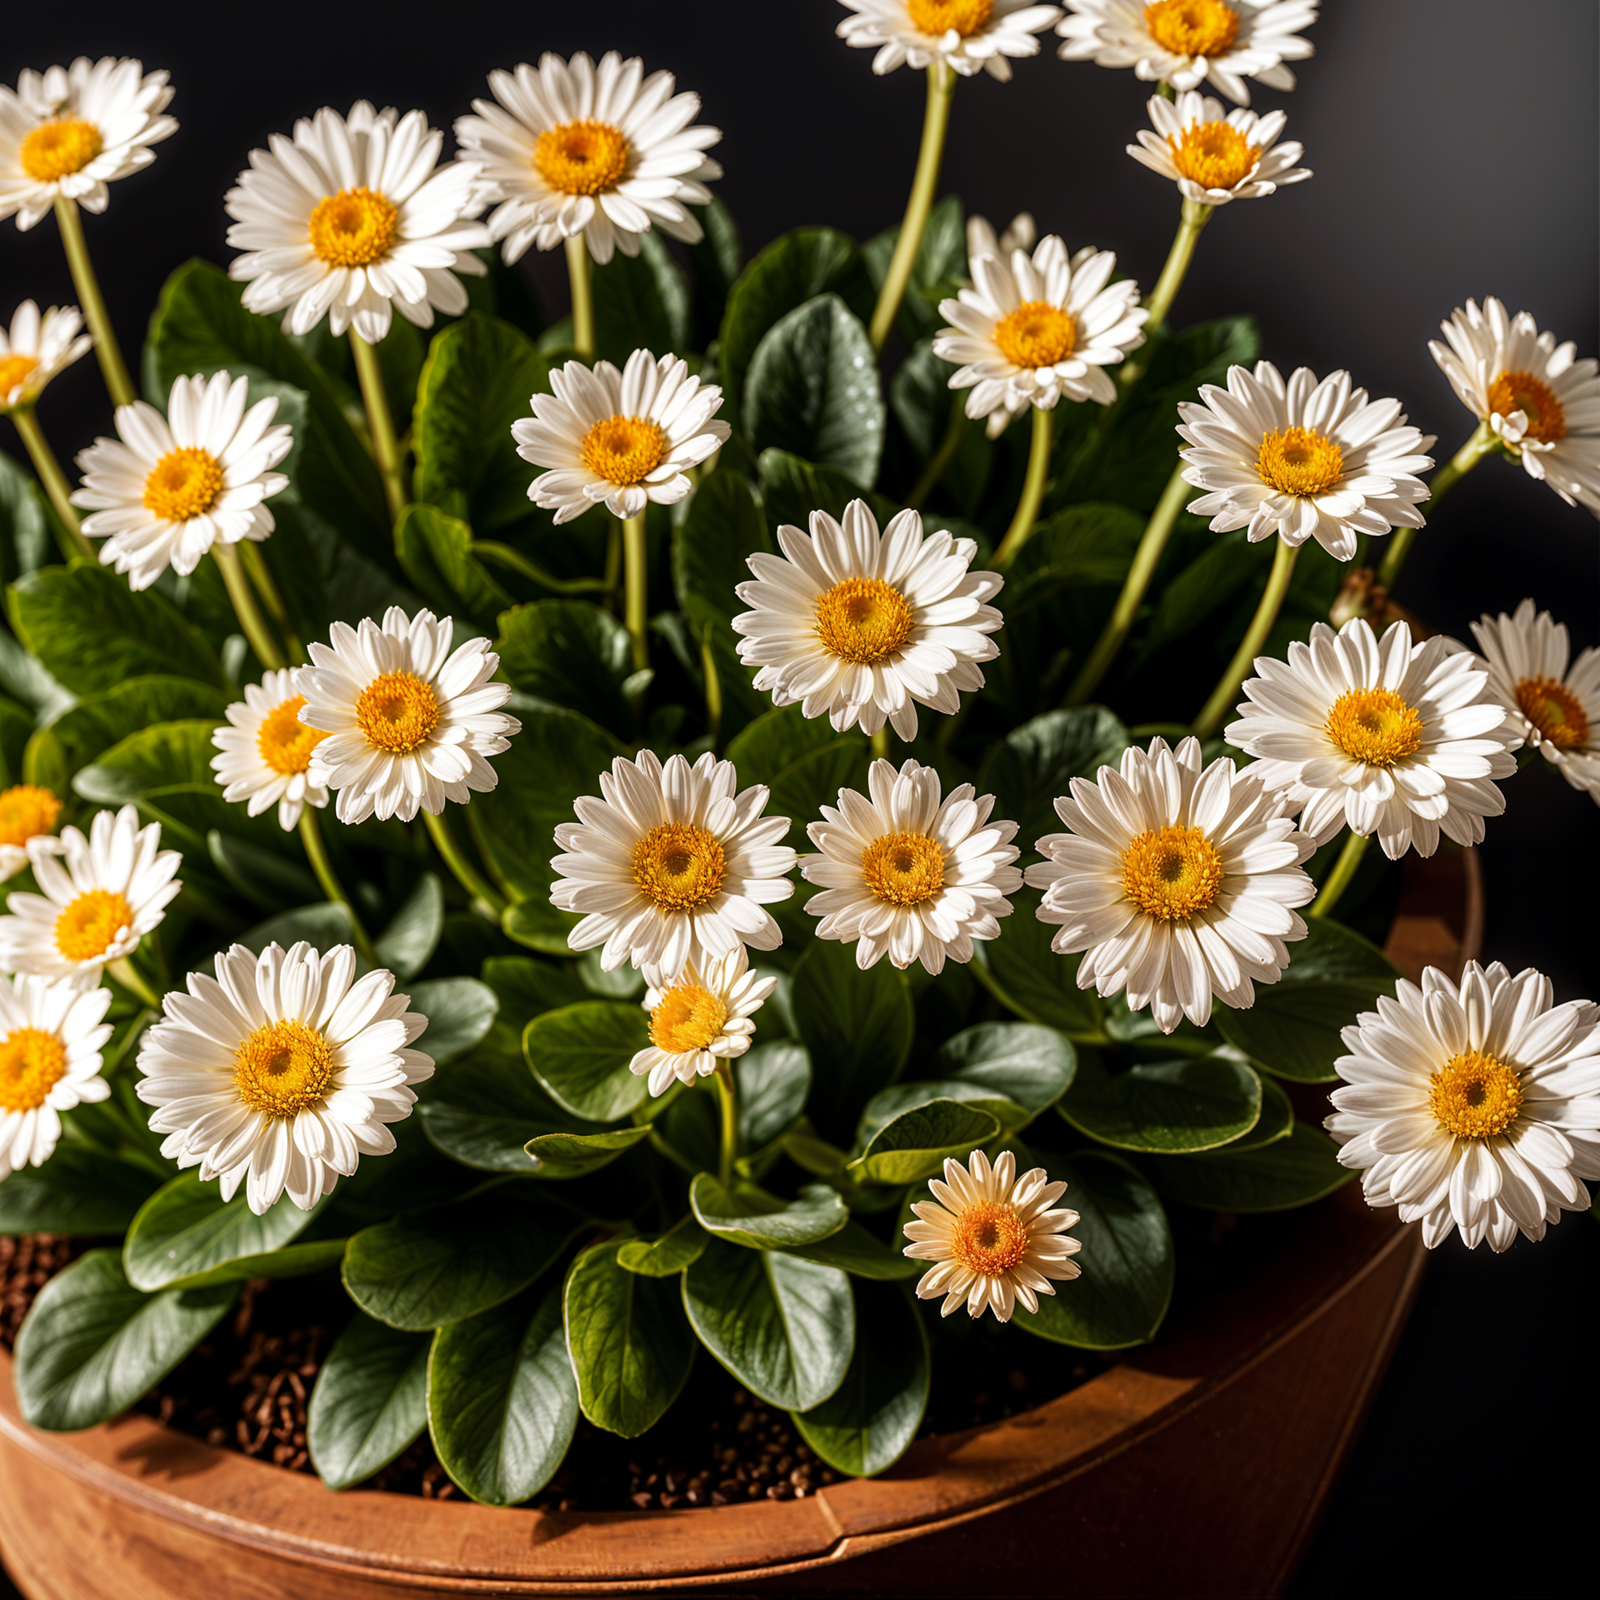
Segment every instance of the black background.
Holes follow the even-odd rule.
[[[1210,226],[1172,314],[1176,324],[1246,310],[1260,318],[1266,356],[1283,367],[1346,368],[1375,395],[1396,395],[1447,457],[1472,428],[1425,348],[1439,321],[1467,297],[1495,294],[1590,354],[1597,349],[1597,14],[1591,0],[1330,0],[1294,93],[1260,92],[1256,109],[1284,105],[1315,177],[1266,200],[1230,205]],[[724,129],[722,195],[741,225],[748,254],[790,226],[823,221],[865,238],[898,218],[915,157],[924,88],[907,68],[883,80],[831,33],[843,11],[829,0],[607,0],[603,6],[307,3],[133,6],[84,1],[5,8],[0,80],[80,54],[130,54],[171,70],[179,129],[148,171],[114,185],[109,213],[85,223],[123,346],[131,355],[164,277],[189,255],[228,261],[222,198],[252,148],[324,103],[419,106],[447,130],[495,67],[581,49],[639,54],[703,96],[702,119]],[[1469,1253],[1454,1239],[1436,1254],[1391,1373],[1293,1593],[1329,1597],[1362,1588],[1555,1593],[1588,1548],[1593,1424],[1600,1413],[1600,1366],[1594,1361],[1600,1234],[1591,1218],[1572,1215],[1541,1244]],[[1176,193],[1126,156],[1149,90],[1128,72],[1054,60],[1049,46],[1004,86],[984,78],[959,84],[943,186],[999,224],[1024,207],[1069,244],[1116,248],[1125,271],[1153,283],[1177,219]],[[1600,536],[1594,520],[1496,458],[1460,486],[1418,542],[1400,597],[1430,623],[1465,638],[1469,619],[1532,596],[1569,625],[1576,647],[1600,643]],[[1486,957],[1549,972],[1559,1000],[1600,991],[1593,908],[1600,888],[1600,808],[1536,763],[1508,784],[1508,815],[1491,823],[1483,855],[1490,900]],[[30,294],[43,304],[74,299],[52,222],[23,235],[0,222],[0,315]],[[41,418],[63,460],[107,426],[98,374],[87,359],[53,385]],[[552,315],[564,309],[560,252],[526,263]]]

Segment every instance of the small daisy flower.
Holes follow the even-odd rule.
[[[948,326],[935,336],[932,353],[960,368],[948,381],[951,389],[969,389],[966,414],[975,419],[1005,412],[1003,421],[1031,405],[1050,410],[1063,398],[1109,404],[1117,392],[1105,369],[1145,342],[1141,328],[1148,313],[1138,306],[1139,288],[1132,280],[1109,283],[1117,259],[1113,253],[1087,248],[1070,257],[1060,237],[1050,235],[1030,255],[1018,248],[1006,259],[985,253],[970,257],[971,286],[939,304]]]
[[[891,762],[879,759],[869,768],[869,799],[850,789],[840,789],[838,809],[822,806],[823,821],[809,824],[808,835],[821,854],[802,860],[802,877],[823,889],[806,904],[807,911],[821,918],[816,937],[856,943],[857,965],[864,971],[886,955],[901,970],[918,960],[936,976],[948,958],[964,963],[972,960],[973,940],[999,938],[998,918],[1013,912],[1008,897],[1022,887],[1014,822],[990,822],[994,796],[975,797],[972,784],[959,785],[942,803],[938,772],[908,759],[897,773]]]
[[[661,1096],[676,1080],[691,1085],[697,1077],[714,1075],[719,1063],[744,1054],[751,1044],[756,1024],[750,1019],[776,987],[777,977],[762,977],[749,971],[747,950],[741,943],[702,969],[690,964],[672,982],[649,986],[643,1004],[650,1015],[650,1046],[633,1056],[629,1069],[636,1075],[648,1075],[651,1096]]]
[[[764,906],[790,898],[796,852],[784,843],[790,819],[763,816],[770,790],[759,785],[738,792],[735,766],[706,752],[692,766],[678,753],[662,764],[652,751],[642,749],[634,760],[619,758],[598,778],[602,797],[581,796],[573,806],[580,822],[556,827],[552,904],[583,918],[568,936],[575,952],[602,945],[601,967],[608,972],[630,961],[658,989],[691,966],[705,974],[742,945],[769,952],[781,943],[781,930]]]
[[[1441,833],[1463,846],[1480,843],[1484,836],[1484,817],[1501,815],[1505,801],[1494,781],[1514,773],[1516,762],[1510,751],[1521,739],[1505,725],[1506,709],[1492,697],[1488,675],[1476,657],[1442,636],[1415,643],[1405,621],[1395,622],[1379,639],[1365,618],[1354,618],[1335,633],[1327,624],[1314,624],[1309,643],[1292,642],[1286,662],[1258,657],[1236,720],[1223,731],[1228,744],[1257,759],[1246,769],[1300,812],[1298,827],[1321,845],[1347,824],[1356,835],[1376,835],[1387,857],[1397,859],[1411,847],[1424,857],[1436,852]]]
[[[675,78],[663,70],[644,78],[642,60],[607,52],[597,66],[581,51],[568,62],[551,53],[543,55],[537,70],[526,64],[488,76],[494,100],[474,100],[475,115],[458,118],[454,133],[463,151],[481,166],[481,180],[491,198],[500,202],[487,221],[492,238],[504,241],[504,260],[515,263],[533,244],[544,251],[582,233],[596,262],[609,263],[616,249],[636,257],[642,235],[656,229],[690,244],[702,238],[702,227],[689,206],[706,206],[712,197],[705,184],[722,177],[722,168],[703,153],[723,137],[719,129],[692,124],[702,105],[697,93],[674,94]]]
[[[284,1194],[307,1211],[356,1169],[362,1155],[384,1155],[396,1147],[388,1125],[406,1119],[417,1097],[412,1086],[432,1076],[434,1060],[411,1046],[427,1028],[427,1018],[409,1010],[410,996],[394,993],[395,975],[380,967],[355,981],[356,953],[344,944],[322,955],[303,941],[286,951],[272,942],[257,956],[241,944],[215,957],[215,978],[190,972],[186,994],[174,990],[163,999],[164,1020],[146,1031],[138,1057],[140,1100],[154,1108],[149,1127],[167,1135],[160,1152],[184,1169],[198,1166],[201,1181],[219,1180],[222,1200],[230,1201],[243,1181],[250,1211],[262,1215]]]
[[[1128,155],[1176,184],[1184,199],[1213,207],[1272,194],[1276,188],[1311,177],[1311,170],[1296,167],[1304,148],[1296,141],[1276,143],[1286,124],[1286,114],[1279,110],[1262,117],[1243,109],[1227,113],[1220,101],[1186,90],[1172,102],[1159,95],[1150,98],[1147,108],[1154,131],[1139,130],[1138,144],[1126,146]]]
[[[483,637],[472,638],[452,652],[453,623],[424,609],[409,619],[400,607],[388,608],[381,628],[368,617],[356,629],[335,621],[328,644],[310,644],[311,664],[294,670],[292,689],[303,701],[298,720],[325,736],[312,742],[305,778],[308,796],[317,789],[338,791],[336,814],[341,822],[353,826],[373,816],[413,821],[419,809],[439,815],[448,801],[469,804],[472,793],[494,790],[498,776],[487,758],[504,752],[522,724],[498,709],[511,697],[510,685],[492,681],[500,661]]]
[[[985,71],[1003,83],[1013,76],[1009,59],[1038,55],[1038,34],[1053,26],[1062,15],[1061,6],[1021,0],[840,0],[854,14],[839,23],[835,32],[853,47],[877,49],[871,68],[877,74],[886,74],[907,63],[917,71],[937,62],[966,77]]]
[[[92,512],[81,524],[84,534],[105,540],[99,559],[127,576],[131,589],[148,588],[169,566],[180,575],[190,575],[215,542],[265,541],[276,525],[265,500],[288,486],[288,476],[274,470],[293,446],[292,429],[286,424],[271,425],[279,401],[271,396],[246,409],[249,380],[221,370],[209,377],[179,377],[171,388],[167,416],[141,400],[115,410],[116,440],[103,437],[77,457],[84,485],[71,495],[72,503]]]
[[[1537,1242],[1565,1210],[1586,1210],[1591,1200],[1583,1181],[1600,1177],[1600,1006],[1584,1000],[1554,1005],[1551,981],[1532,968],[1513,977],[1503,965],[1468,962],[1458,986],[1436,967],[1424,971],[1420,987],[1406,981],[1341,1033],[1348,1054],[1335,1063],[1344,1082],[1329,1095],[1336,1111],[1325,1122],[1345,1166],[1361,1171],[1365,1197],[1374,1206],[1397,1206],[1401,1222],[1421,1221],[1424,1243],[1434,1249],[1456,1228],[1469,1249],[1486,1239],[1495,1253],[1509,1248],[1519,1232]]]
[[[527,493],[538,507],[554,511],[557,526],[602,503],[620,520],[642,514],[650,502],[669,506],[685,499],[692,487],[687,471],[710,457],[731,435],[729,424],[714,417],[722,402],[722,389],[690,375],[685,361],[669,354],[658,359],[646,350],[635,350],[622,372],[605,360],[590,367],[576,360],[550,372],[551,393],[531,396],[532,417],[511,425],[519,456],[548,470],[534,479]]]
[[[1297,369],[1286,384],[1272,363],[1261,361],[1252,373],[1240,366],[1230,367],[1226,389],[1202,384],[1200,403],[1180,402],[1178,434],[1192,447],[1181,451],[1186,481],[1209,492],[1187,506],[1191,513],[1211,518],[1210,529],[1221,533],[1245,526],[1253,543],[1277,534],[1295,548],[1312,536],[1339,562],[1354,558],[1358,533],[1384,537],[1396,526],[1423,527],[1417,504],[1429,497],[1429,488],[1416,474],[1434,466],[1426,452],[1435,441],[1409,426],[1397,400],[1369,401],[1365,389],[1352,389],[1349,373],[1339,370],[1319,382],[1308,368]]]
[[[1586,791],[1600,804],[1600,649],[1585,649],[1569,669],[1570,645],[1566,624],[1556,624],[1548,611],[1535,613],[1534,601],[1525,598],[1511,617],[1502,612],[1497,620],[1487,615],[1471,625],[1487,668],[1492,696],[1505,708],[1517,742],[1537,748],[1574,788]]]
[[[936,1263],[917,1283],[918,1299],[944,1297],[940,1315],[947,1317],[964,1304],[974,1320],[990,1309],[998,1322],[1008,1322],[1018,1301],[1032,1314],[1038,1311],[1038,1294],[1056,1294],[1051,1281],[1080,1277],[1081,1269],[1072,1259],[1082,1245],[1064,1232],[1078,1221],[1078,1212],[1053,1205],[1067,1191],[1065,1181],[1050,1182],[1045,1168],[1035,1168],[1016,1179],[1014,1152],[1004,1150],[991,1167],[982,1149],[972,1151],[967,1165],[946,1158],[943,1181],[931,1179],[928,1186],[935,1199],[912,1204],[917,1219],[904,1225],[906,1257]]]
[[[23,784],[0,791],[0,881],[8,880],[28,864],[28,842],[35,837],[46,838],[52,834],[62,807],[62,801],[48,788]]]
[[[453,316],[467,311],[469,297],[457,274],[482,275],[488,269],[471,251],[491,244],[489,230],[472,219],[481,208],[475,162],[438,163],[443,137],[418,110],[401,117],[391,108],[378,112],[363,100],[345,118],[327,107],[295,124],[292,140],[274,134],[268,151],[251,151],[250,168],[226,197],[226,211],[235,220],[226,241],[245,252],[230,263],[230,277],[248,284],[242,299],[246,309],[265,315],[289,307],[282,326],[288,334],[308,334],[327,316],[335,337],[352,328],[366,343],[379,343],[389,331],[393,308],[419,327],[432,327],[435,309]]]
[[[979,213],[968,217],[966,225],[966,243],[969,260],[980,255],[988,255],[1009,261],[1012,252],[1019,249],[1031,253],[1037,241],[1037,225],[1032,213],[1022,212],[1017,214],[997,238],[993,225]]]
[[[0,414],[35,404],[48,382],[92,348],[92,338],[79,333],[83,321],[77,307],[49,308],[41,315],[35,301],[23,301],[14,312],[9,332],[0,325]]]
[[[1576,361],[1573,341],[1556,346],[1553,333],[1541,333],[1527,311],[1510,318],[1500,300],[1489,296],[1481,309],[1471,300],[1441,325],[1448,345],[1431,340],[1428,349],[1465,406],[1491,429],[1507,453],[1520,458],[1527,473],[1551,487],[1562,499],[1600,515],[1600,366],[1593,357]]]
[[[1249,105],[1248,77],[1278,90],[1293,90],[1296,80],[1286,62],[1312,56],[1314,47],[1298,34],[1317,19],[1318,0],[1157,0],[1145,5],[1136,0],[1065,0],[1070,13],[1056,28],[1065,41],[1058,51],[1063,60],[1089,60],[1109,68],[1133,67],[1140,80],[1165,82],[1178,91],[1193,89],[1207,81],[1237,104]]]
[[[26,1165],[40,1166],[53,1151],[62,1133],[59,1113],[83,1103],[106,1100],[111,1090],[100,1074],[103,1048],[114,1030],[102,1020],[113,996],[111,990],[102,986],[86,989],[71,980],[51,980],[30,973],[0,979],[0,1181]]]
[[[1304,938],[1307,927],[1294,910],[1313,899],[1316,887],[1301,866],[1315,848],[1256,775],[1238,771],[1226,756],[1202,769],[1200,743],[1191,736],[1171,750],[1157,737],[1147,753],[1130,747],[1117,770],[1102,766],[1095,781],[1073,777],[1070,796],[1056,799],[1055,809],[1070,832],[1042,837],[1036,846],[1048,859],[1027,869],[1026,881],[1045,892],[1038,919],[1061,926],[1051,945],[1060,954],[1084,952],[1076,981],[1081,989],[1094,984],[1102,998],[1126,989],[1129,1010],[1149,1008],[1162,1031],[1170,1034],[1184,1017],[1199,1027],[1209,1022],[1214,996],[1236,1010],[1254,1005],[1254,983],[1274,984],[1290,961],[1285,942]]]
[[[54,65],[43,73],[24,69],[15,90],[0,85],[0,221],[16,213],[18,229],[26,231],[49,214],[57,198],[70,199],[92,213],[104,212],[109,199],[107,185],[150,164],[155,156],[150,147],[177,131],[177,121],[161,114],[173,96],[165,71],[144,74],[141,61],[105,57],[96,62],[80,56],[66,69]]]
[[[228,727],[217,727],[212,738],[220,753],[210,760],[227,801],[247,800],[247,813],[254,817],[276,802],[280,825],[286,832],[296,828],[304,806],[325,807],[329,796],[327,786],[311,782],[309,772],[313,751],[328,735],[298,719],[306,699],[295,690],[293,670],[268,671],[261,684],[245,686],[245,700],[227,706]]]
[[[159,851],[161,826],[154,822],[140,829],[136,809],[129,804],[116,813],[101,811],[94,816],[88,838],[76,827],[64,827],[58,839],[36,834],[27,843],[28,860],[42,894],[14,893],[7,900],[8,915],[0,916],[0,971],[39,973],[97,984],[102,967],[127,955],[163,920],[166,907],[182,888],[174,876],[181,858],[177,851]]]
[[[942,530],[925,536],[916,511],[900,511],[882,532],[866,503],[858,499],[847,505],[842,525],[823,511],[810,514],[810,536],[790,524],[776,529],[782,557],[762,552],[747,558],[757,581],[741,583],[734,592],[751,610],[733,618],[741,660],[760,669],[752,682],[780,707],[799,702],[807,719],[826,714],[837,732],[856,725],[873,735],[888,721],[908,744],[917,735],[917,704],[950,715],[959,709],[959,694],[981,690],[985,680],[979,665],[1000,654],[989,636],[1004,624],[1000,611],[987,603],[1004,585],[999,573],[969,570],[977,543]]]

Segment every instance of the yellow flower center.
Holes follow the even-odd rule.
[[[878,578],[851,578],[840,582],[817,598],[815,605],[815,629],[824,648],[838,658],[861,666],[880,661],[900,650],[910,637],[914,623],[914,608],[900,591]]]
[[[625,174],[632,154],[629,142],[622,130],[612,124],[591,118],[572,120],[544,130],[536,142],[533,165],[548,186],[559,192],[576,195],[592,195],[612,189]]]
[[[15,1029],[0,1040],[0,1109],[17,1113],[43,1105],[50,1090],[66,1071],[66,1050],[56,1035],[31,1027]]]
[[[169,522],[183,522],[203,514],[212,509],[223,487],[223,473],[220,465],[210,453],[198,446],[178,447],[162,456],[146,477],[141,503],[154,515]]]
[[[52,182],[80,171],[102,152],[103,143],[99,128],[91,122],[73,118],[60,118],[40,123],[25,136],[18,149],[19,164],[28,176],[39,182]]]
[[[342,190],[319,201],[308,220],[308,238],[315,254],[331,266],[347,268],[365,267],[381,259],[390,248],[398,231],[399,211],[384,195],[365,187]]]
[[[883,836],[872,842],[863,853],[861,864],[865,884],[877,898],[890,904],[907,907],[922,904],[934,898],[944,887],[945,857],[941,845],[925,835],[899,833]]]
[[[1166,50],[1181,56],[1212,57],[1226,52],[1235,41],[1241,24],[1238,14],[1219,0],[1155,0],[1144,8],[1144,20],[1151,37]]]
[[[650,1014],[650,1036],[652,1044],[668,1054],[679,1054],[705,1049],[717,1038],[727,1018],[727,1008],[722,1000],[702,987],[691,983],[682,983],[670,989]]]
[[[391,754],[407,754],[419,748],[434,730],[439,721],[440,709],[434,689],[411,673],[402,671],[382,674],[367,685],[356,700],[355,714],[359,727],[371,744]]]
[[[1328,712],[1325,731],[1335,746],[1355,760],[1385,768],[1416,753],[1422,741],[1421,715],[1395,691],[1384,689],[1356,689],[1339,696]]]
[[[1523,714],[1545,740],[1562,749],[1581,747],[1588,741],[1590,720],[1578,698],[1563,684],[1543,676],[1519,681],[1516,687],[1516,698]],[[4,804],[5,796],[0,796],[0,809]]]
[[[1343,472],[1342,450],[1335,442],[1313,429],[1295,426],[1284,430],[1274,430],[1263,437],[1258,456],[1257,469],[1261,480],[1284,494],[1303,497],[1313,497],[1325,493],[1337,484]]]
[[[320,1102],[328,1092],[335,1069],[332,1048],[320,1032],[297,1021],[282,1020],[260,1026],[236,1049],[234,1080],[240,1099],[253,1110],[275,1117],[289,1117]]]
[[[1211,121],[1189,125],[1177,138],[1168,137],[1174,165],[1179,173],[1208,189],[1230,189],[1250,174],[1260,156],[1260,148],[1249,144],[1237,130],[1224,121]]]
[[[1200,828],[1171,825],[1134,836],[1122,854],[1122,886],[1125,894],[1147,914],[1163,921],[1187,921],[1213,904],[1224,876],[1221,854]]]
[[[668,452],[669,440],[664,430],[655,422],[646,418],[615,415],[592,424],[585,434],[580,447],[580,455],[584,466],[600,477],[614,484],[629,485],[640,483],[658,467]]]
[[[0,844],[22,847],[30,837],[47,834],[53,830],[63,803],[47,788],[30,785],[18,785],[0,792]]]
[[[1469,1051],[1452,1057],[1430,1080],[1429,1105],[1440,1127],[1459,1138],[1490,1138],[1504,1133],[1516,1121],[1524,1095],[1519,1072],[1491,1056]]]
[[[1074,347],[1076,330],[1072,317],[1059,307],[1043,301],[1029,301],[1020,305],[999,320],[994,329],[994,342],[1004,357],[1018,367],[1031,369],[1052,366],[1070,354]]]
[[[952,29],[964,38],[988,26],[993,9],[993,0],[907,0],[907,14],[913,26],[924,35],[939,38]]]
[[[719,892],[727,867],[722,843],[709,831],[694,824],[677,822],[653,827],[635,845],[632,871],[637,888],[660,909],[671,912],[689,911],[709,901]]]
[[[959,1214],[950,1241],[951,1256],[960,1264],[981,1277],[992,1278],[1003,1276],[1022,1261],[1029,1248],[1029,1231],[1012,1205],[1002,1201],[983,1201],[967,1207]]]
[[[1549,444],[1560,440],[1567,432],[1564,409],[1550,388],[1533,374],[1524,370],[1510,370],[1500,374],[1489,388],[1490,413],[1505,415],[1521,410],[1527,418],[1525,438]]]
[[[131,927],[134,917],[131,906],[121,893],[95,888],[76,897],[58,915],[54,931],[54,941],[60,954],[69,961],[88,961],[102,957],[122,929]]]
[[[17,385],[21,384],[38,365],[37,358],[24,354],[13,354],[0,359],[0,404]]]
[[[288,776],[307,771],[314,748],[327,736],[324,731],[313,728],[298,720],[298,713],[306,703],[303,696],[295,696],[278,704],[262,719],[257,736],[258,750],[265,764],[277,774]]]

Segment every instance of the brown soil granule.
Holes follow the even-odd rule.
[[[90,1248],[97,1241],[42,1233],[22,1236],[0,1235],[0,1343],[8,1350],[13,1348],[18,1330],[39,1291],[49,1279]]]

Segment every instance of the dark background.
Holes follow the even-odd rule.
[[[1597,351],[1597,12],[1588,0],[1329,0],[1293,95],[1261,91],[1256,109],[1285,105],[1315,177],[1266,200],[1228,206],[1207,231],[1173,313],[1176,324],[1246,310],[1260,318],[1266,355],[1282,367],[1348,368],[1374,395],[1397,395],[1447,458],[1473,427],[1425,349],[1439,321],[1467,298],[1496,294],[1587,354]],[[80,54],[130,54],[171,70],[180,131],[158,149],[154,168],[114,185],[109,213],[85,222],[125,351],[132,357],[163,279],[189,255],[228,261],[222,199],[250,149],[324,103],[419,106],[447,130],[498,64],[614,47],[676,72],[727,137],[713,153],[729,171],[717,190],[739,221],[748,253],[798,223],[827,222],[864,238],[899,218],[916,153],[923,93],[920,73],[873,78],[870,55],[832,37],[841,9],[829,0],[608,0],[595,24],[577,23],[590,7],[490,4],[354,6],[287,0],[265,9],[184,3],[135,7],[83,0],[75,6],[7,8],[0,80]],[[1417,1309],[1343,1483],[1292,1593],[1334,1597],[1383,1575],[1383,1587],[1555,1594],[1590,1544],[1592,1428],[1600,1403],[1595,1347],[1600,1228],[1572,1214],[1538,1247],[1522,1241],[1501,1258],[1451,1242],[1435,1254]],[[1178,217],[1175,191],[1126,157],[1149,90],[1130,73],[1056,61],[1050,44],[1006,86],[984,78],[959,84],[943,185],[1000,225],[1024,207],[1069,244],[1116,248],[1125,271],[1153,283]],[[1430,624],[1465,638],[1468,620],[1531,596],[1567,623],[1577,647],[1600,643],[1600,537],[1595,520],[1496,458],[1460,486],[1418,542],[1399,597]],[[1589,910],[1600,891],[1600,809],[1536,762],[1508,785],[1508,815],[1490,823],[1483,858],[1490,901],[1486,957],[1549,972],[1559,1000],[1600,992],[1600,949]],[[30,294],[43,304],[74,299],[53,223],[23,234],[0,222],[0,315]],[[107,426],[98,373],[87,358],[53,385],[41,419],[64,460]],[[565,308],[560,252],[526,262],[552,315]]]

